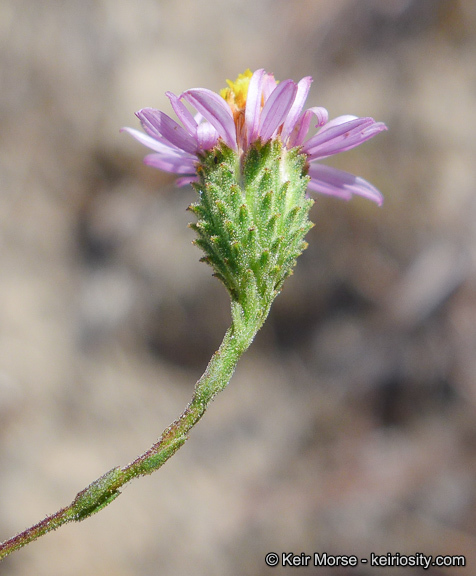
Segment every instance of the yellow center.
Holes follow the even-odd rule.
[[[221,90],[220,94],[225,100],[233,111],[243,110],[246,105],[247,96],[249,84],[252,74],[251,70],[247,69],[244,73],[238,75],[237,79],[235,81],[227,80],[228,87]]]

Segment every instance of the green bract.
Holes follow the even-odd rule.
[[[198,237],[194,242],[206,253],[202,259],[213,267],[214,273],[228,289],[232,300],[240,304],[245,313],[267,313],[272,302],[279,292],[286,277],[291,274],[297,258],[307,246],[304,237],[313,225],[308,216],[313,201],[305,196],[309,178],[305,173],[306,156],[299,153],[298,147],[287,151],[278,140],[272,140],[263,145],[258,140],[241,156],[223,144],[205,153],[197,167],[199,182],[193,185],[199,196],[199,201],[188,208],[197,216],[197,222],[189,225],[197,232]]]

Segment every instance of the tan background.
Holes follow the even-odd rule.
[[[225,332],[229,317],[226,292],[199,260],[185,209],[195,196],[191,189],[174,190],[172,178],[142,165],[143,148],[118,128],[138,124],[132,112],[147,105],[171,111],[164,92],[202,86],[217,90],[246,68],[264,67],[279,79],[315,77],[308,104],[328,107],[331,117],[349,112],[386,121],[390,130],[362,147],[332,160],[332,164],[367,178],[384,192],[386,204],[380,209],[360,198],[348,203],[321,197],[311,213],[317,225],[307,236],[310,245],[274,306],[268,322],[240,364],[229,388],[217,399],[184,448],[159,473],[133,483],[111,507],[82,524],[67,526],[7,559],[0,567],[1,576],[143,576],[295,574],[294,569],[265,568],[265,552],[393,553],[466,554],[471,567],[428,570],[440,576],[473,573],[476,562],[476,170],[476,4],[471,0],[223,0],[219,1],[165,0],[0,0],[0,541],[68,503],[80,489],[111,467],[126,463],[147,448],[188,402],[194,384]],[[368,576],[389,571],[367,568],[317,570],[301,568],[306,575]],[[392,574],[422,574],[421,569],[392,569]]]

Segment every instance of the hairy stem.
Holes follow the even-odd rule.
[[[232,376],[239,358],[249,346],[266,318],[269,308],[259,314],[246,314],[241,305],[234,301],[232,305],[233,323],[226,333],[221,346],[211,359],[204,373],[196,384],[192,399],[181,415],[166,429],[156,443],[148,450],[126,466],[114,468],[93,482],[86,488],[78,493],[71,504],[8,540],[0,544],[0,560],[29,543],[64,524],[75,521],[81,521],[104,508],[121,494],[120,489],[126,483],[139,476],[150,474],[162,466],[185,442],[192,427],[201,419],[208,405],[215,396],[226,387]]]

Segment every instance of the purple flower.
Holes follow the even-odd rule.
[[[348,199],[357,194],[381,204],[383,199],[381,193],[367,181],[353,175],[317,162],[327,157],[356,147],[387,128],[385,124],[368,117],[341,116],[329,121],[327,110],[321,107],[313,107],[302,111],[312,82],[312,77],[305,77],[297,83],[290,80],[277,83],[273,76],[260,69],[252,73],[248,70],[234,82],[227,81],[229,87],[218,94],[203,88],[188,89],[179,96],[166,92],[172,107],[182,126],[160,110],[145,108],[136,113],[146,133],[130,128],[123,128],[140,142],[155,151],[145,157],[144,162],[158,169],[182,175],[176,182],[180,186],[197,180],[196,167],[202,153],[215,147],[220,139],[239,154],[245,153],[252,144],[259,140],[264,143],[271,139],[279,138],[286,149],[297,147],[307,156],[308,174],[310,178],[309,190]],[[317,133],[306,140],[313,118]],[[192,106],[198,112],[194,117],[184,103]]]

